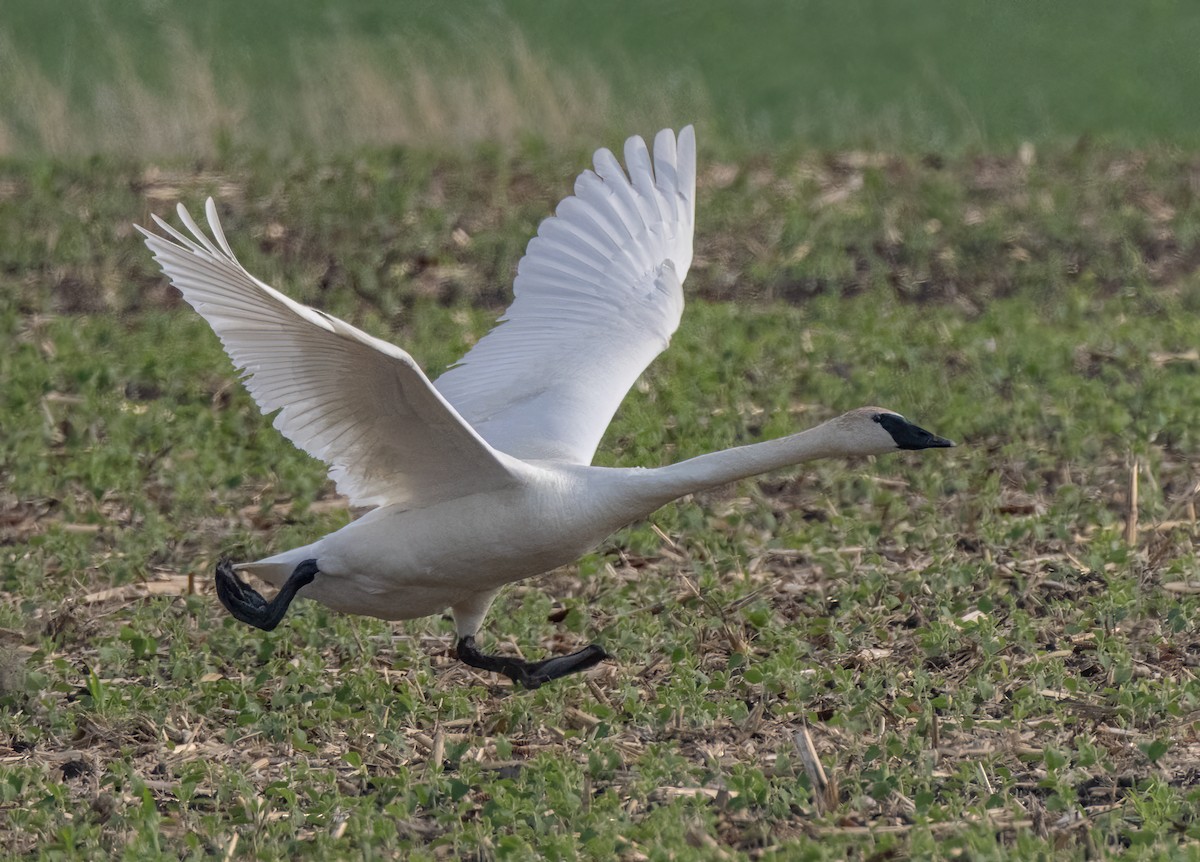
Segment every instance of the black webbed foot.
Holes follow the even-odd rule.
[[[230,560],[222,559],[217,565],[215,574],[216,590],[221,603],[238,620],[267,631],[273,630],[283,618],[296,594],[300,588],[312,582],[319,571],[315,559],[305,560],[299,564],[273,599],[268,601],[237,575]]]
[[[552,680],[588,669],[609,657],[605,650],[597,644],[592,644],[571,654],[534,662],[508,657],[481,653],[475,645],[474,636],[460,638],[457,647],[458,658],[472,667],[503,674],[528,689],[535,689]]]

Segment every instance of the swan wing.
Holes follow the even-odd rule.
[[[652,154],[639,136],[625,142],[626,171],[607,148],[595,152],[594,169],[583,172],[576,181],[575,194],[560,202],[555,215],[542,222],[518,267],[513,302],[497,325],[434,384],[482,437],[497,449],[519,458],[589,463],[618,405],[644,369],[668,344],[683,312],[682,283],[692,262],[696,161],[694,129],[689,125],[676,136],[670,129],[657,133]]]
[[[138,227],[162,269],[187,302],[212,326],[236,366],[244,372],[243,382],[264,413],[278,410],[273,426],[301,449],[328,464],[339,491],[358,505],[425,503],[496,487],[514,481],[505,457],[491,448],[441,396],[408,353],[337,318],[292,300],[249,274],[236,259],[222,231],[211,197],[205,207],[212,238],[202,231],[181,204],[177,210],[191,237],[154,218],[167,237]]]

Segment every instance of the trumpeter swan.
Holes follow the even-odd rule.
[[[610,150],[600,149],[554,216],[542,222],[518,267],[513,302],[498,325],[434,384],[404,350],[290,298],[250,275],[238,262],[223,233],[212,198],[206,202],[209,237],[180,204],[177,211],[190,237],[154,217],[166,237],[139,228],[157,261],[184,298],[213,327],[263,412],[278,411],[273,424],[298,447],[327,463],[338,488],[356,506],[374,506],[365,516],[310,544],[253,562],[217,564],[216,588],[223,605],[239,620],[269,630],[278,624],[297,593],[340,611],[397,620],[453,610],[459,659],[531,687],[592,666],[607,656],[598,645],[538,663],[481,653],[474,642],[481,624],[501,586],[570,563],[617,529],[683,495],[807,460],[954,445],[886,409],[863,407],[793,436],[721,451],[657,469],[598,468],[589,464],[611,416],[644,368],[666,347],[680,320],[684,301],[681,285],[691,265],[696,173],[694,130],[658,132],[652,154],[639,136],[625,142],[626,173]],[[238,576],[248,571],[280,589],[269,602]]]

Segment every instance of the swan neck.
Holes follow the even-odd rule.
[[[710,453],[668,466],[642,471],[643,492],[655,508],[679,497],[791,465],[828,457],[851,454],[828,422],[814,428],[782,438]]]

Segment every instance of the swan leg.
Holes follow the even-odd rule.
[[[473,595],[452,607],[459,639],[456,650],[459,659],[472,667],[505,675],[525,688],[534,689],[552,680],[590,668],[609,657],[602,647],[592,644],[576,652],[536,662],[480,652],[475,643],[475,635],[499,590]]]
[[[597,644],[593,644],[573,653],[536,662],[531,662],[510,657],[482,653],[476,648],[474,636],[464,636],[458,641],[457,650],[458,658],[470,666],[504,675],[528,689],[535,689],[552,680],[590,668],[609,657],[605,650]]]
[[[224,607],[238,620],[267,631],[273,630],[282,620],[299,589],[312,582],[319,570],[315,559],[305,560],[297,566],[277,594],[269,601],[239,577],[228,559],[223,559],[217,564],[215,576],[217,594]]]

